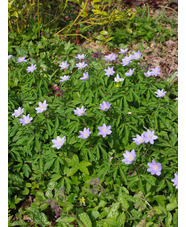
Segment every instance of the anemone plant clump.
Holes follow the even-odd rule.
[[[158,76],[162,73],[158,65],[155,69],[149,69],[141,64],[143,53],[121,48],[118,55],[112,53],[106,56],[96,55],[90,51],[84,52],[71,45],[62,42],[63,48],[67,53],[54,63],[52,58],[32,59],[27,55],[23,57],[12,51],[9,60],[9,189],[9,200],[10,222],[21,226],[27,224],[21,217],[26,214],[36,225],[47,226],[52,224],[58,226],[71,226],[76,223],[80,226],[131,226],[142,226],[141,223],[146,223],[145,226],[156,226],[160,225],[171,226],[177,224],[178,159],[177,154],[177,84],[172,85],[168,80],[163,80]],[[29,195],[33,199],[29,208],[20,207]],[[58,95],[51,89],[52,82],[54,84]],[[12,219],[17,208],[16,221]]]

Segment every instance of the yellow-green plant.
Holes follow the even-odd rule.
[[[112,0],[103,0],[105,1],[97,0],[86,0],[85,2],[75,1],[76,3],[78,2],[81,8],[81,9],[78,15],[74,21],[58,31],[55,35],[60,35],[62,40],[63,39],[67,36],[80,36],[86,39],[91,40],[89,39],[80,33],[87,29],[94,26],[100,26],[102,27],[107,25],[108,30],[105,30],[101,31],[99,35],[93,38],[99,39],[105,43],[109,41],[114,37],[109,37],[111,26],[117,23],[122,23],[134,17],[136,13],[132,12],[131,11],[130,9],[125,11],[120,8],[120,6],[121,0],[116,3],[118,4],[113,5],[114,1]],[[78,33],[72,33],[73,30],[78,27]],[[79,27],[81,27],[80,29],[79,31]]]
[[[24,28],[25,29],[27,26],[27,21],[31,14],[31,11],[34,10],[36,2],[35,1],[35,0],[24,1],[16,0],[9,0],[8,3],[8,22],[9,30],[12,32],[17,32],[20,34]]]

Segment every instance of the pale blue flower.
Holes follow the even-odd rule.
[[[100,104],[100,108],[98,108],[104,111],[106,111],[110,108],[111,104],[108,102],[103,101],[103,104]]]
[[[114,72],[113,67],[109,67],[108,65],[108,68],[103,70],[107,73],[104,74],[107,75],[109,77],[111,76],[109,75],[114,75],[115,71]]]
[[[103,126],[99,127],[98,128],[100,132],[99,131],[98,135],[102,135],[103,139],[104,137],[105,139],[106,135],[109,135],[113,132],[109,129],[111,129],[111,126],[106,126],[104,122]]]
[[[70,76],[68,76],[65,75],[60,77],[61,78],[60,82],[64,82],[70,79]]]
[[[23,57],[19,57],[17,63],[26,62],[27,62],[26,58],[25,60],[26,56]]]
[[[120,82],[124,80],[123,78],[120,78],[118,74],[117,75],[114,79],[114,82]]]
[[[43,103],[41,102],[37,103],[39,104],[39,107],[34,109],[37,110],[37,113],[41,113],[47,109],[48,104],[46,104],[46,100],[45,99]]]
[[[141,53],[139,50],[138,52],[134,52],[133,59],[135,60],[139,60],[140,59],[142,54]]]
[[[121,48],[119,53],[121,54],[125,54],[128,50],[128,48],[125,49],[125,50]]]
[[[87,71],[86,73],[83,73],[83,77],[82,77],[79,79],[85,81],[89,79],[89,75]]]
[[[28,66],[26,70],[27,70],[27,73],[32,72],[37,69],[36,67],[36,63],[35,65],[31,64],[31,66]]]
[[[165,96],[166,93],[167,92],[162,90],[164,89],[160,90],[158,88],[157,92],[155,92],[157,96],[155,97],[160,97],[160,98]]]
[[[34,119],[31,117],[29,117],[29,113],[27,116],[25,115],[24,114],[22,119],[19,119],[21,124],[23,125],[28,124]]]
[[[143,134],[145,142],[146,143],[151,142],[149,143],[154,144],[154,140],[158,139],[158,136],[154,135],[154,130],[152,131],[151,132],[148,128],[147,132],[144,132]]]
[[[116,54],[112,53],[110,54],[105,56],[104,59],[108,61],[112,61],[116,60],[117,56]]]
[[[21,114],[22,116],[23,111],[24,113],[24,107],[22,110],[21,107],[20,107],[16,110],[14,110],[14,114],[13,112],[12,116],[19,117]]]
[[[133,142],[137,144],[138,145],[139,145],[145,142],[144,133],[142,133],[141,136],[137,134],[136,138],[133,138]]]
[[[62,63],[58,66],[62,69],[64,69],[68,68],[69,64],[67,64],[67,60],[66,62],[60,62]]]
[[[150,77],[152,75],[150,71],[148,71],[145,73],[144,74],[146,77]]]
[[[85,56],[87,55],[81,54],[83,55],[78,54],[76,58],[80,60],[85,59]]]
[[[126,76],[132,76],[135,70],[135,68],[133,69],[129,69],[128,72],[125,73]]]
[[[55,148],[60,149],[62,145],[63,145],[66,140],[66,137],[65,136],[61,138],[58,136],[57,137],[57,138],[52,140],[52,141],[54,145],[51,147],[57,147]]]
[[[91,131],[89,131],[89,127],[87,130],[85,127],[83,131],[80,131],[80,135],[78,137],[83,139],[87,139],[91,133]]]
[[[147,170],[149,173],[150,171],[152,175],[156,175],[160,176],[161,174],[161,172],[162,168],[161,163],[156,163],[155,160],[152,160],[152,163],[148,163],[149,168]]]
[[[85,68],[87,65],[85,62],[80,62],[76,64],[76,67],[78,67],[78,70],[81,69]]]
[[[156,68],[152,68],[151,71],[151,75],[155,76],[155,77],[160,74],[161,74],[160,71],[161,69],[158,67],[154,67]]]
[[[85,109],[83,105],[81,108],[78,108],[78,107],[74,110],[74,114],[78,116],[84,116],[86,109],[86,107]]]
[[[132,164],[132,163],[134,160],[136,156],[134,148],[131,152],[127,151],[125,151],[127,152],[123,154],[124,158],[122,161],[123,162],[126,164]]]
[[[175,178],[171,180],[174,184],[172,185],[175,186],[177,190],[178,188],[178,175],[176,173],[174,174]]]

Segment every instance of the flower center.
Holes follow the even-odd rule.
[[[60,145],[61,145],[62,142],[61,141],[57,141],[57,144]]]
[[[29,123],[29,119],[25,119],[25,122],[28,123]]]
[[[131,161],[133,160],[133,156],[131,154],[129,157],[130,162]]]
[[[107,131],[106,127],[105,129],[104,127],[103,132],[106,133]]]
[[[158,165],[154,165],[154,170],[158,170]]]
[[[41,109],[44,110],[45,108],[44,104],[43,106],[42,104]]]
[[[159,95],[162,96],[164,94],[161,92],[159,92]]]

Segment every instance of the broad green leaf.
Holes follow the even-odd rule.
[[[27,223],[25,221],[21,220],[18,220],[14,221],[12,224],[11,222],[11,226],[27,226]]]
[[[118,210],[120,206],[120,205],[119,201],[118,203],[113,203],[111,207],[110,211],[107,217],[107,218],[111,218],[116,219],[119,214],[119,211]]]
[[[92,223],[90,218],[87,213],[83,212],[83,213],[78,214],[80,221],[87,227],[92,227]]]
[[[84,160],[80,162],[80,166],[86,166],[84,167],[89,166],[93,164],[87,161],[84,161]]]
[[[84,166],[80,165],[79,168],[79,170],[87,175],[89,175],[89,173],[88,168],[87,168]]]
[[[165,225],[167,226],[171,226],[172,219],[172,215],[169,211],[167,214],[167,218],[165,218]]]
[[[118,197],[118,201],[123,205],[125,209],[128,209],[129,208],[129,204],[126,197],[124,192],[123,192],[121,188],[120,189]]]
[[[79,167],[72,167],[69,171],[67,175],[68,176],[72,176],[78,171]]]
[[[56,222],[61,223],[70,223],[74,221],[76,219],[74,217],[66,216],[63,216],[59,217],[56,221]]]
[[[166,209],[167,211],[171,211],[178,207],[178,203],[177,202],[173,202],[171,203],[170,203],[166,205]]]
[[[157,195],[153,197],[155,198],[154,199],[161,205],[165,207],[165,202],[164,201],[168,199],[164,196],[162,195]]]
[[[38,208],[31,207],[27,209],[29,210],[28,215],[35,223],[44,227],[45,226],[47,226],[51,224],[47,219],[46,215],[42,212],[37,209]]]

